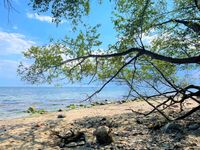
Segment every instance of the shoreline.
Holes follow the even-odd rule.
[[[0,121],[10,120],[23,118],[41,115],[43,114],[59,112],[59,110],[65,111],[69,111],[75,109],[86,108],[90,108],[94,106],[104,105],[111,104],[120,104],[132,101],[134,100],[98,100],[100,101],[96,101],[89,103],[90,102],[85,103],[75,102],[76,103],[71,103],[65,106],[56,108],[57,109],[50,108],[49,110],[43,109],[38,109],[37,107],[33,106],[27,107],[24,111],[18,112],[14,115],[15,114],[8,116],[0,116]],[[33,112],[28,112],[28,111],[30,108],[33,109]],[[42,113],[39,112],[42,111]]]
[[[61,114],[65,115],[69,116],[67,115],[73,114],[74,119],[71,120],[73,121],[87,116],[89,117],[94,115],[90,115],[89,111],[90,112],[95,112],[96,116],[101,115],[105,116],[106,115],[110,115],[121,114],[130,112],[134,111],[143,113],[151,110],[153,107],[147,104],[145,101],[141,100],[123,100],[111,101],[106,100],[102,101],[97,101],[92,103],[88,105],[82,105],[81,107],[81,104],[77,105],[75,104],[71,104],[63,108],[59,109],[55,111],[46,111],[46,112],[42,114],[38,113],[33,114],[25,112],[25,116],[17,117],[13,117],[0,120],[0,126],[3,125],[9,124],[14,121],[18,122],[19,119],[21,121],[30,120],[37,117],[37,121],[43,121],[47,120],[45,118],[57,119],[57,115]],[[193,107],[197,106],[197,103],[193,102],[188,104],[186,108],[189,109]],[[157,104],[162,101],[158,99],[156,100],[152,100],[153,104]],[[75,105],[75,108],[70,109],[71,105]],[[79,111],[82,115],[78,115]],[[100,110],[104,110],[103,112]],[[80,116],[78,117],[75,116]]]
[[[21,118],[4,120],[0,121],[0,149],[5,149],[12,150],[16,148],[21,150],[31,149],[35,150],[42,149],[55,150],[53,149],[64,150],[61,145],[63,144],[58,135],[53,135],[59,133],[62,135],[72,130],[83,132],[86,138],[86,142],[82,145],[78,145],[78,142],[73,142],[68,144],[76,144],[74,145],[67,145],[79,149],[99,149],[99,145],[95,143],[94,134],[95,129],[103,123],[112,129],[112,133],[114,138],[113,144],[100,146],[101,148],[106,149],[111,149],[111,147],[115,149],[119,148],[121,144],[121,149],[129,149],[134,148],[138,149],[153,148],[158,148],[162,149],[164,147],[159,147],[159,145],[163,146],[161,142],[168,142],[170,148],[174,149],[175,145],[181,143],[178,141],[174,142],[170,142],[172,138],[180,135],[178,134],[172,135],[168,134],[164,134],[158,130],[152,130],[152,126],[148,126],[153,123],[162,121],[163,119],[158,115],[153,114],[147,117],[145,117],[133,112],[133,111],[144,112],[148,111],[153,108],[144,101],[129,101],[131,102],[104,104],[106,105],[99,105],[93,106],[89,108],[83,108],[73,109],[68,111],[54,112],[50,112],[43,114],[39,114]],[[192,131],[186,130],[187,134],[184,134],[184,138],[182,138],[183,143],[181,144],[185,147],[192,147],[187,143],[195,143],[194,148],[200,148],[200,136],[194,136]],[[195,103],[188,103],[186,108],[191,108],[195,106]],[[177,122],[184,126],[190,125],[187,121],[185,125],[182,122]],[[150,140],[154,141],[158,141],[152,145],[148,146],[149,142],[152,144]],[[191,137],[187,135],[190,133]],[[200,127],[199,129],[199,135],[200,133]],[[195,138],[196,142],[193,142]],[[197,123],[200,125],[200,122]],[[152,119],[154,120],[152,123]]]
[[[62,111],[60,113],[58,110],[56,111],[45,112],[44,114],[31,114],[27,113],[28,116],[13,118],[9,118],[1,120],[0,121],[0,126],[3,125],[9,125],[13,123],[11,122],[18,122],[18,120],[21,121],[30,120],[34,118],[37,118],[37,121],[43,121],[47,120],[45,118],[57,119],[57,115],[61,114],[65,115],[69,116],[67,115],[73,114],[74,119],[71,120],[73,120],[81,118],[86,116],[86,115],[90,116],[90,113],[88,112],[94,111],[95,113],[95,115],[111,115],[124,113],[129,112],[131,112],[131,110],[125,110],[128,109],[133,106],[129,104],[137,103],[137,110],[134,111],[136,111],[141,110],[143,105],[147,102],[135,101],[128,101],[126,102],[124,101],[120,103],[118,102],[111,102],[105,103],[99,102],[95,102],[95,104],[85,108],[86,107],[79,107],[72,109],[62,109]],[[77,115],[79,111],[83,115]],[[118,106],[122,107],[120,108],[121,112],[119,111]],[[80,117],[75,117],[75,115],[79,116]],[[152,107],[150,105],[148,109]],[[104,112],[100,111],[103,110],[104,110]],[[105,113],[110,112],[107,114]],[[87,106],[86,104],[85,106]],[[98,110],[99,108],[99,112]],[[114,110],[116,111],[113,111]],[[83,112],[85,113],[82,113]]]

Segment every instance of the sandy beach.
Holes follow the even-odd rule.
[[[63,121],[66,121],[68,123],[72,122],[77,119],[80,119],[85,117],[104,116],[110,116],[118,114],[127,113],[132,111],[129,109],[132,109],[136,111],[140,110],[150,110],[152,107],[146,104],[146,102],[142,102],[140,101],[138,102],[132,102],[120,104],[111,104],[94,106],[90,108],[84,108],[74,109],[69,111],[57,112],[50,112],[42,115],[38,114],[27,117],[20,118],[16,119],[9,119],[1,121],[0,122],[0,126],[7,125],[14,125],[21,124],[36,123],[43,122],[49,120],[57,120],[57,116],[60,114],[62,114],[66,116],[67,117],[63,118]]]
[[[109,126],[109,128],[112,128],[113,136],[115,140],[110,146],[111,147],[105,146],[99,147],[106,149],[132,149],[140,149],[153,148],[164,149],[164,147],[161,143],[160,147],[154,143],[155,144],[147,144],[150,135],[155,134],[159,131],[155,131],[155,133],[149,133],[150,127],[145,123],[138,123],[138,118],[142,120],[142,116],[139,114],[133,112],[133,111],[144,112],[148,111],[153,108],[144,101],[134,101],[130,102],[126,102],[121,104],[116,103],[103,105],[94,106],[90,108],[80,108],[67,111],[64,110],[60,112],[51,112],[40,115],[32,115],[28,117],[14,119],[0,120],[0,150],[8,149],[12,150],[35,149],[80,149],[99,149],[98,145],[95,142],[95,138],[93,137],[93,133],[96,128],[104,122],[106,121],[105,125]],[[66,146],[60,146],[60,139],[53,133],[58,133],[67,132],[68,129],[78,130],[84,133],[88,140],[89,145],[85,143],[81,145],[65,147]],[[195,134],[190,134],[189,135],[187,131],[187,136],[185,136],[182,144],[184,147],[184,141],[190,142],[194,145],[189,145],[188,148],[196,148],[200,149],[200,136],[196,136]],[[172,143],[170,143],[171,134],[163,135],[159,130],[160,137],[160,141],[162,141],[162,137],[167,143],[169,148],[173,145],[180,144],[180,141]],[[189,109],[198,105],[194,103],[187,103],[186,105],[187,109]],[[152,115],[146,119],[148,120],[153,118],[157,120],[162,117],[156,115]],[[137,134],[143,127],[144,129],[141,134]],[[196,124],[200,125],[199,120],[196,120]],[[186,126],[192,123],[188,121]],[[112,121],[115,125],[110,125]],[[159,102],[154,102],[155,105]],[[182,121],[178,123],[183,124]],[[200,134],[200,127],[198,131]],[[122,135],[118,134],[122,132]],[[134,132],[134,134],[128,134]],[[120,141],[122,146],[120,147]]]

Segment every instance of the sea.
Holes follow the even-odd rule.
[[[29,107],[33,107],[37,109],[43,109],[48,112],[55,111],[59,109],[65,109],[68,105],[73,104],[78,104],[76,105],[83,104],[88,105],[92,102],[84,101],[85,99],[99,89],[99,87],[0,87],[0,120],[15,118],[31,115],[26,112],[26,111]],[[106,101],[104,100],[112,101],[121,100],[125,98],[124,96],[128,94],[128,90],[126,87],[122,86],[110,86],[112,87],[107,87],[100,92],[100,93],[96,95],[91,99],[93,103],[95,101]]]

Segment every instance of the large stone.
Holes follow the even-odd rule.
[[[173,122],[169,122],[171,123],[167,123],[162,129],[163,132],[171,134],[169,133],[173,133],[182,132],[183,130],[181,125]]]
[[[109,144],[113,142],[113,139],[111,135],[111,129],[109,127],[105,126],[101,126],[99,127],[95,130],[93,134],[95,134],[93,135],[97,137],[96,138],[97,143],[102,144],[100,145],[105,145]]]

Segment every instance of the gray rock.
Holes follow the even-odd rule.
[[[189,146],[196,147],[198,145],[196,143],[192,142],[193,143],[189,143],[188,142]]]
[[[97,143],[102,144],[100,145],[105,145],[109,144],[113,142],[113,139],[111,135],[111,129],[109,127],[105,126],[101,126],[99,127],[94,131],[93,135],[97,137],[96,138]]]
[[[103,102],[100,102],[99,105],[105,105],[107,103]]]
[[[123,103],[124,103],[128,102],[125,100],[120,101]]]
[[[170,150],[170,144],[166,143],[164,143],[163,145],[162,143],[162,148],[165,150]]]
[[[79,141],[81,142],[77,142],[77,146],[82,146],[86,144],[85,141]]]
[[[75,147],[79,145],[75,142],[71,142],[71,143],[64,145],[67,147]]]
[[[175,133],[174,140],[179,141],[180,141],[184,138],[184,134],[183,134],[180,132],[176,134]]]
[[[100,105],[100,102],[94,102],[90,105],[95,106]]]
[[[174,145],[173,149],[183,149],[182,143],[178,142]]]
[[[199,128],[200,126],[199,124],[195,123],[193,124],[192,124],[188,126],[188,130],[195,130]]]
[[[62,112],[64,110],[60,109],[59,108],[58,112]]]
[[[69,138],[73,136],[73,132],[71,130],[67,130],[67,131],[64,130],[59,132],[59,136],[65,138]]]
[[[60,148],[64,148],[65,146],[65,145],[64,141],[62,141],[59,146]]]
[[[191,130],[195,136],[200,136],[200,128],[199,128],[195,130]]]
[[[183,130],[182,131],[182,126],[179,124],[172,122],[168,123],[162,128],[162,130],[165,134],[166,133],[173,133],[182,132]]]
[[[112,104],[112,102],[107,100],[106,98],[105,103],[108,104]]]

